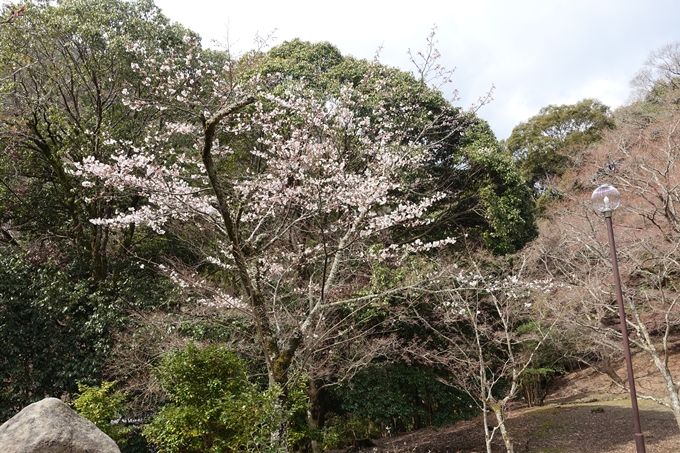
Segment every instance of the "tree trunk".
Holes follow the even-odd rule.
[[[595,368],[600,370],[606,374],[616,383],[622,387],[626,387],[626,382],[619,376],[613,367],[611,363],[611,357],[608,355],[604,355],[600,364]]]
[[[321,453],[321,448],[315,434],[317,434],[323,426],[323,412],[320,400],[319,398],[321,389],[318,388],[313,378],[308,380],[307,394],[309,399],[308,418],[308,422],[314,435],[311,441],[312,453]]]
[[[281,394],[276,403],[273,409],[274,411],[274,418],[278,421],[271,434],[271,446],[273,451],[276,452],[284,453],[288,451],[288,419],[285,415],[288,403],[287,399],[287,395]]]
[[[514,453],[514,447],[512,439],[507,430],[505,422],[504,406],[504,402],[502,401],[496,403],[490,404],[490,406],[494,412],[497,422],[497,426],[501,433],[502,438],[504,442],[507,453]]]
[[[92,251],[92,276],[95,282],[100,282],[106,278],[108,271],[107,253],[108,235],[108,227],[100,225],[94,225],[93,228]]]
[[[680,398],[670,370],[669,370],[667,365],[659,356],[656,352],[649,351],[655,364],[661,373],[665,383],[670,402],[670,407],[678,425],[680,428]]]
[[[488,420],[488,412],[486,402],[482,410],[483,416],[483,423],[485,438],[486,453],[492,453],[492,449],[493,431],[490,431]]]

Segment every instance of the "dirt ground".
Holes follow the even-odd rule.
[[[590,368],[560,378],[552,387],[544,406],[534,408],[516,407],[508,411],[508,426],[514,441],[516,453],[635,453],[634,428],[631,403],[627,392],[612,384],[610,378],[600,374]],[[428,429],[376,441],[376,446],[366,450],[376,453],[486,453],[481,417],[440,429]],[[641,425],[647,453],[671,453],[680,452],[680,430],[670,410],[666,407],[650,400],[638,398]],[[656,369],[647,356],[639,353],[634,355],[634,371],[638,395],[650,395],[663,399],[667,399],[664,385]],[[504,453],[505,449],[497,433],[493,452]],[[680,372],[680,354],[671,359],[671,366]],[[625,364],[621,362],[617,371],[621,377],[626,377]]]

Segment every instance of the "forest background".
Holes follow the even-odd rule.
[[[0,30],[0,344],[0,419],[8,419],[26,405],[47,396],[62,397],[105,430],[127,451],[233,451],[315,451],[359,444],[370,437],[450,423],[482,413],[488,452],[495,436],[501,437],[508,453],[515,449],[504,419],[508,403],[519,398],[529,405],[541,404],[552,378],[587,363],[626,385],[609,364],[621,351],[603,222],[588,203],[592,189],[607,182],[618,186],[625,203],[615,216],[632,344],[649,354],[667,384],[669,398],[657,401],[671,407],[680,425],[677,378],[668,368],[668,350],[677,322],[678,87],[680,44],[675,42],[653,52],[633,82],[633,102],[614,111],[595,99],[544,108],[500,143],[477,111],[491,96],[464,110],[442,94],[452,72],[441,66],[434,30],[420,52],[411,52],[413,72],[343,55],[333,44],[293,40],[240,54],[202,48],[197,34],[169,21],[151,1],[67,1],[7,6]]]

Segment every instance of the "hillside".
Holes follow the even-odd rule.
[[[610,378],[590,369],[585,369],[560,378],[553,386],[543,407],[532,408],[520,407],[512,408],[508,414],[510,430],[516,440],[514,449],[518,453],[602,453],[635,452],[634,431],[630,401],[625,391],[612,384]],[[481,417],[473,420],[440,429],[429,429],[377,441],[374,452],[396,453],[400,452],[425,453],[485,453]],[[645,440],[647,453],[667,453],[680,451],[680,431],[669,409],[650,400],[639,399],[640,417]],[[645,394],[664,399],[665,393],[662,380],[646,355],[638,353],[633,356],[637,390],[639,395]],[[675,370],[680,370],[680,354],[676,353],[671,359],[671,364]],[[499,437],[495,442],[494,452],[505,452]],[[617,371],[620,376],[625,376],[625,364],[620,362]]]

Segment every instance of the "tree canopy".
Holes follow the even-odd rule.
[[[609,107],[594,99],[586,99],[576,104],[559,106],[551,105],[542,108],[539,113],[514,128],[506,143],[507,148],[518,161],[523,175],[529,185],[540,192],[548,187],[550,178],[561,175],[570,167],[578,164],[579,155],[587,146],[598,141],[603,131],[613,128],[614,124]]]
[[[467,234],[478,239],[479,245],[500,254],[512,252],[519,249],[536,235],[531,196],[510,156],[503,152],[488,124],[472,112],[464,112],[447,101],[440,91],[431,87],[411,73],[382,65],[371,67],[371,62],[343,56],[337,48],[328,43],[312,43],[295,40],[274,47],[264,55],[258,67],[260,74],[281,74],[281,88],[294,81],[301,82],[323,100],[338,95],[341,86],[350,85],[363,92],[366,97],[361,109],[373,119],[377,120],[371,110],[383,105],[397,110],[410,106],[403,118],[396,118],[400,129],[406,131],[405,139],[427,144],[429,156],[422,168],[432,177],[429,181],[430,187],[419,190],[441,191],[447,195],[436,202],[432,211],[432,223],[425,228],[413,229],[407,234],[400,235],[400,240],[437,240]],[[372,80],[365,80],[368,74]]]
[[[103,160],[109,159],[115,142],[128,149],[139,146],[145,125],[160,121],[157,113],[132,111],[123,104],[123,93],[127,91],[140,97],[146,89],[142,76],[132,69],[143,61],[131,48],[141,48],[148,56],[164,53],[167,48],[180,49],[185,31],[169,22],[150,1],[120,2],[112,0],[99,0],[94,2],[64,1],[56,5],[49,3],[27,3],[22,19],[0,29],[0,66],[3,76],[0,82],[0,144],[4,150],[0,158],[0,207],[0,223],[5,239],[15,246],[30,248],[28,244],[39,244],[49,257],[74,259],[84,267],[82,271],[99,281],[111,276],[110,259],[113,252],[122,260],[135,242],[134,230],[129,229],[118,238],[111,238],[109,229],[90,223],[89,219],[140,202],[134,198],[116,200],[116,205],[104,198],[93,199],[89,188],[71,171],[73,163],[91,155]],[[50,253],[46,244],[55,245]]]

